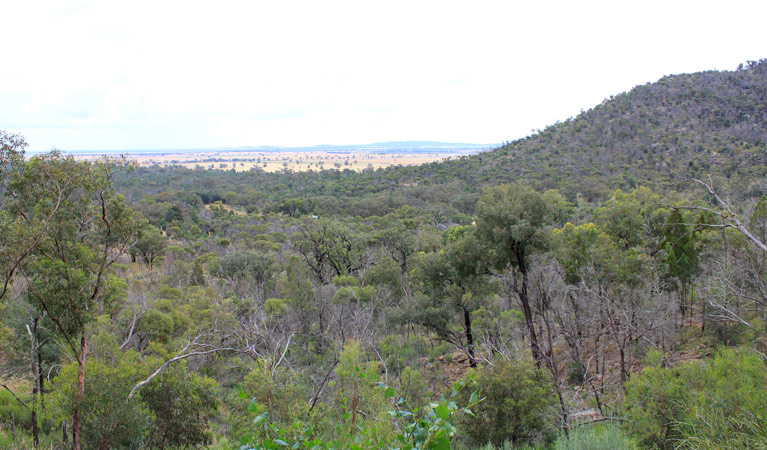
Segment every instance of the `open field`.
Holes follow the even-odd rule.
[[[302,150],[298,149],[259,151],[235,151],[219,150],[203,151],[125,152],[126,156],[141,166],[161,166],[176,165],[191,168],[201,167],[205,169],[247,171],[253,168],[259,168],[267,172],[276,172],[287,170],[298,172],[336,169],[341,170],[348,169],[358,171],[368,168],[376,169],[399,165],[417,165],[475,153],[477,149],[434,148],[411,151],[400,149],[379,150],[375,151],[365,150]],[[103,156],[94,152],[72,154],[78,159],[93,160]],[[110,152],[112,156],[120,153]]]

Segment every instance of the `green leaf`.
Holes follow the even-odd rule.
[[[392,387],[387,387],[384,392],[384,396],[385,394],[386,398],[390,398],[394,396],[395,395],[395,391],[394,390]]]
[[[441,404],[434,409],[434,410],[437,417],[441,419],[446,420],[448,419],[450,414],[448,409],[445,405]]]
[[[429,447],[430,449],[437,450],[450,450],[450,442],[446,437],[442,436],[441,436],[437,438],[436,438]]]
[[[267,419],[268,415],[268,411],[259,415],[253,420],[254,426],[259,426]]]

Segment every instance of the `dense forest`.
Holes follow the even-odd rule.
[[[26,158],[24,137],[0,131],[0,443],[0,448],[144,449],[208,448],[217,449],[674,449],[767,448],[767,72],[764,59],[733,71],[674,75],[615,96],[575,117],[485,153],[425,165],[360,171],[238,172],[172,167],[136,168],[126,158],[87,162],[56,152]]]

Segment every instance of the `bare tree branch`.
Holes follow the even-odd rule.
[[[706,211],[720,217],[724,222],[720,225],[710,225],[716,227],[726,227],[733,228],[737,230],[759,247],[762,251],[767,252],[767,246],[758,238],[743,224],[732,210],[730,205],[719,196],[714,189],[712,181],[709,176],[709,183],[691,177],[690,180],[703,186],[708,192],[715,199],[717,203],[724,211],[717,211],[709,208],[698,206],[685,206],[684,209],[696,209]]]
[[[173,357],[166,361],[146,379],[136,384],[130,392],[126,400],[130,400],[134,396],[136,392],[153,379],[172,363],[192,356],[203,355],[219,352],[226,351],[242,352],[242,350],[233,348],[223,347],[215,347],[208,344],[203,344],[198,342],[199,336],[192,341],[188,343]]]
[[[288,338],[285,348],[281,355],[279,359],[276,363],[272,368],[271,372],[272,376],[274,375],[275,371],[280,364],[283,360],[289,348],[291,339],[292,339],[293,335],[292,333]]]
[[[127,337],[121,345],[120,348],[121,350],[124,349],[129,342],[133,336],[134,329],[138,319],[140,317],[137,310],[134,310],[133,319]]]
[[[28,409],[30,409],[28,405],[15,395],[15,394],[8,386],[4,384],[0,384],[0,386],[1,386],[7,390],[21,405]]]

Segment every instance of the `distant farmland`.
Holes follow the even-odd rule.
[[[92,160],[100,158],[105,155],[111,156],[124,155],[141,166],[182,166],[188,168],[200,168],[208,170],[225,170],[246,171],[256,168],[268,172],[291,171],[295,172],[340,169],[360,171],[369,168],[375,169],[399,165],[417,165],[476,153],[493,147],[491,145],[426,143],[391,143],[350,146],[323,146],[303,148],[277,148],[219,149],[116,151],[99,152],[95,151],[77,151],[69,152],[77,159]]]

